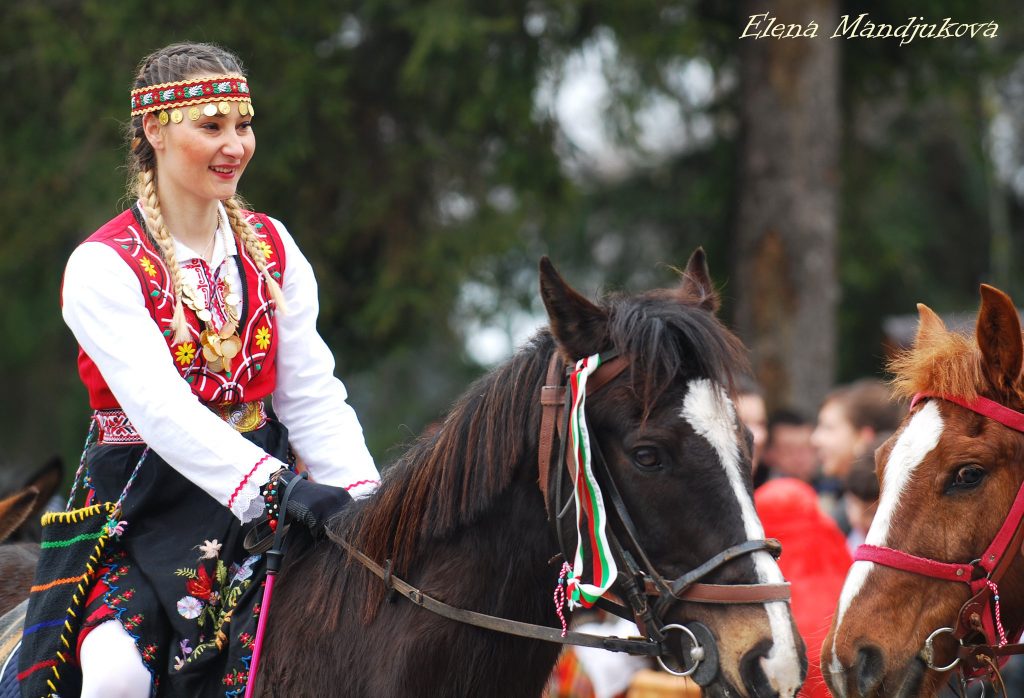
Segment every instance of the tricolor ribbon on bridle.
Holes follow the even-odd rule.
[[[574,494],[577,517],[577,545],[574,563],[568,577],[567,586],[570,610],[579,607],[590,608],[611,587],[617,576],[617,567],[612,555],[606,528],[607,524],[605,505],[599,485],[593,471],[591,444],[585,416],[586,385],[588,377],[601,366],[601,357],[596,354],[578,361],[569,378],[570,397],[571,403],[568,420],[569,448],[575,471]]]

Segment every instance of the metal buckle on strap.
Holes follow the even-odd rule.
[[[208,405],[209,408],[239,432],[244,433],[256,430],[265,425],[267,421],[266,410],[263,401],[253,401],[242,403],[229,403],[218,405]]]

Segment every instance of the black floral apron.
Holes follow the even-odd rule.
[[[196,698],[244,695],[265,580],[264,556],[248,554],[243,545],[245,531],[236,517],[150,450],[123,504],[124,531],[103,561],[104,570],[89,600],[84,624],[87,629],[115,617],[133,638],[147,668],[153,674],[153,695]],[[86,458],[96,501],[116,501],[146,447],[142,445],[104,445],[91,445]],[[283,462],[289,462],[287,430],[272,418],[261,428],[243,435]]]

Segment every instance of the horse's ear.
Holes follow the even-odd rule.
[[[0,501],[0,541],[4,540],[23,524],[32,513],[39,494],[35,488],[25,488],[5,498]]]
[[[999,391],[1009,391],[1015,389],[1019,380],[1024,359],[1024,345],[1022,341],[1020,319],[1013,301],[1003,292],[986,284],[981,284],[982,302],[977,321],[976,338],[983,357],[983,370],[991,385]]]
[[[679,291],[681,296],[689,303],[694,303],[712,313],[717,312],[720,306],[720,299],[711,281],[705,253],[702,247],[698,247],[692,254],[686,266]]]
[[[917,307],[919,314],[919,323],[917,333],[914,342],[915,347],[920,348],[928,345],[933,341],[948,334],[946,327],[940,316],[935,313],[932,309],[922,303],[918,303]]]
[[[566,360],[572,362],[600,351],[606,348],[608,318],[605,312],[571,288],[558,273],[545,255],[540,261],[540,292],[549,317],[551,332],[561,349]]]
[[[63,461],[60,456],[54,455],[42,466],[28,477],[22,486],[26,488],[32,488],[37,491],[38,495],[35,506],[31,513],[30,518],[41,516],[49,502],[57,493],[63,481],[64,471]]]

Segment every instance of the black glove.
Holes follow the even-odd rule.
[[[286,469],[276,477],[278,495],[283,498],[287,484],[298,477],[299,481],[292,487],[287,504],[286,514],[289,519],[306,525],[316,538],[323,534],[327,520],[339,512],[352,501],[352,497],[342,488],[311,482]]]

